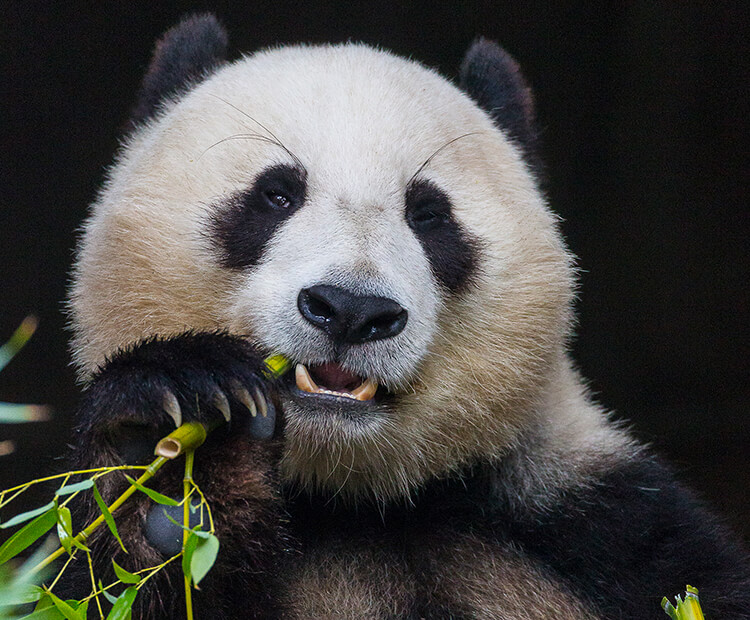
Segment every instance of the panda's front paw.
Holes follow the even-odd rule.
[[[195,420],[214,426],[219,422],[234,433],[244,433],[253,439],[264,440],[273,437],[276,425],[276,413],[272,398],[272,383],[265,377],[263,360],[254,347],[242,339],[225,334],[207,333],[187,333],[173,337],[150,339],[118,353],[99,370],[84,394],[81,411],[81,432],[99,445],[103,442],[111,446],[124,462],[138,463],[152,457],[156,441],[182,423]]]

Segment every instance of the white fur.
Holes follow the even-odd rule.
[[[302,319],[295,304],[300,289],[323,281],[395,299],[410,312],[406,330],[395,338],[364,344],[341,361],[359,374],[376,377],[399,394],[398,409],[378,411],[365,421],[334,416],[313,420],[288,403],[283,473],[286,477],[353,496],[364,493],[382,497],[406,495],[425,478],[453,470],[477,457],[499,458],[531,428],[561,429],[553,442],[561,459],[582,449],[594,459],[601,450],[590,446],[593,437],[612,445],[607,454],[620,452],[626,441],[606,426],[599,411],[588,404],[564,352],[569,330],[573,281],[570,257],[520,152],[462,92],[430,70],[415,63],[360,45],[292,47],[257,53],[219,71],[137,133],[123,149],[84,229],[71,294],[75,360],[84,379],[115,350],[152,335],[221,328],[250,337],[268,349],[308,363],[330,359],[331,353],[321,334]],[[222,268],[205,233],[211,213],[222,199],[247,186],[268,165],[295,162],[287,151],[267,141],[269,129],[308,170],[308,193],[304,207],[280,227],[258,266],[241,273]],[[447,297],[432,276],[427,258],[404,218],[404,194],[408,181],[429,157],[458,136],[465,136],[438,152],[420,174],[448,192],[460,224],[482,243],[477,284],[459,297]]]

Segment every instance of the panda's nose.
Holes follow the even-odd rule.
[[[356,295],[340,287],[328,285],[317,285],[301,290],[298,296],[298,308],[304,318],[310,323],[328,334],[338,344],[356,344],[393,337],[400,333],[405,327],[408,317],[407,311],[395,301],[386,297]]]

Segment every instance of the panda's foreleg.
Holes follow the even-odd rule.
[[[181,423],[194,420],[220,425],[195,453],[194,477],[211,507],[221,547],[216,565],[201,583],[201,591],[194,599],[196,608],[233,617],[241,610],[243,617],[268,616],[274,606],[276,566],[282,549],[289,547],[283,527],[275,473],[279,447],[274,437],[275,427],[274,385],[264,376],[262,357],[247,342],[224,334],[188,333],[172,338],[147,340],[113,356],[96,374],[83,395],[74,458],[76,468],[150,463],[156,441]],[[111,558],[132,572],[159,564],[180,551],[181,529],[166,518],[163,508],[138,492],[114,515],[128,554],[123,552],[115,538],[103,527],[89,541],[95,560],[95,573],[105,584],[114,580]],[[146,583],[137,596],[134,617],[173,617],[183,608],[181,563],[178,558]],[[179,459],[166,465],[147,485],[178,500],[182,497],[183,461]],[[62,594],[84,596],[91,588],[86,562],[77,562],[78,568],[66,574]],[[123,474],[113,473],[97,482],[105,501],[111,501],[128,486]],[[76,524],[86,524],[99,514],[93,501],[77,506]]]

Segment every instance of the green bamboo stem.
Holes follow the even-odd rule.
[[[213,426],[208,428],[202,424],[197,422],[190,422],[182,425],[158,442],[155,449],[155,455],[169,459],[173,459],[181,454],[193,451],[198,447],[203,444],[209,432],[215,428]]]
[[[188,495],[192,481],[192,474],[194,450],[203,444],[209,432],[213,430],[215,426],[207,427],[197,422],[190,422],[182,425],[158,442],[155,451],[157,458],[145,468],[144,473],[136,480],[137,484],[142,485],[154,476],[166,462],[182,454],[186,454],[186,465],[184,481],[184,493],[186,498],[183,509],[184,524],[189,528],[189,500]],[[265,359],[267,374],[272,378],[277,378],[286,373],[291,366],[289,360],[281,355],[274,355]],[[35,319],[29,318],[12,338],[17,338],[13,342],[14,346],[23,345],[35,328]],[[105,522],[103,513],[74,537],[74,541],[84,544],[88,537]],[[29,574],[35,574],[43,569],[66,552],[62,545],[31,569]],[[137,491],[136,485],[131,485],[108,508],[111,515]],[[185,590],[188,620],[192,620],[192,607],[190,581],[185,579]],[[189,532],[185,531],[183,535],[183,546],[186,541]],[[111,468],[97,468],[90,471],[103,471]],[[112,470],[131,468],[127,467],[113,467]],[[71,474],[69,473],[51,477],[56,478]],[[30,484],[21,486],[24,491]],[[11,490],[5,490],[3,495]]]
[[[183,524],[185,529],[183,529],[183,551],[187,544],[189,533],[190,521],[189,517],[191,500],[189,495],[191,490],[193,478],[194,450],[191,450],[185,453],[185,472],[183,480],[183,492],[184,496],[183,511]],[[184,583],[186,610],[186,614],[187,620],[193,620],[192,594],[191,581],[187,575],[184,575]]]
[[[192,451],[203,443],[207,435],[206,427],[198,423],[193,422],[182,425],[160,441],[157,447],[164,442],[168,447],[166,455],[159,455],[146,469],[136,482],[142,485],[154,476],[165,463],[187,450]],[[103,513],[92,522],[73,539],[84,545],[88,537],[105,522]],[[65,551],[64,547],[60,547],[31,569],[31,574],[37,573],[61,556]],[[114,513],[137,489],[136,485],[131,485],[108,507],[110,513]]]

